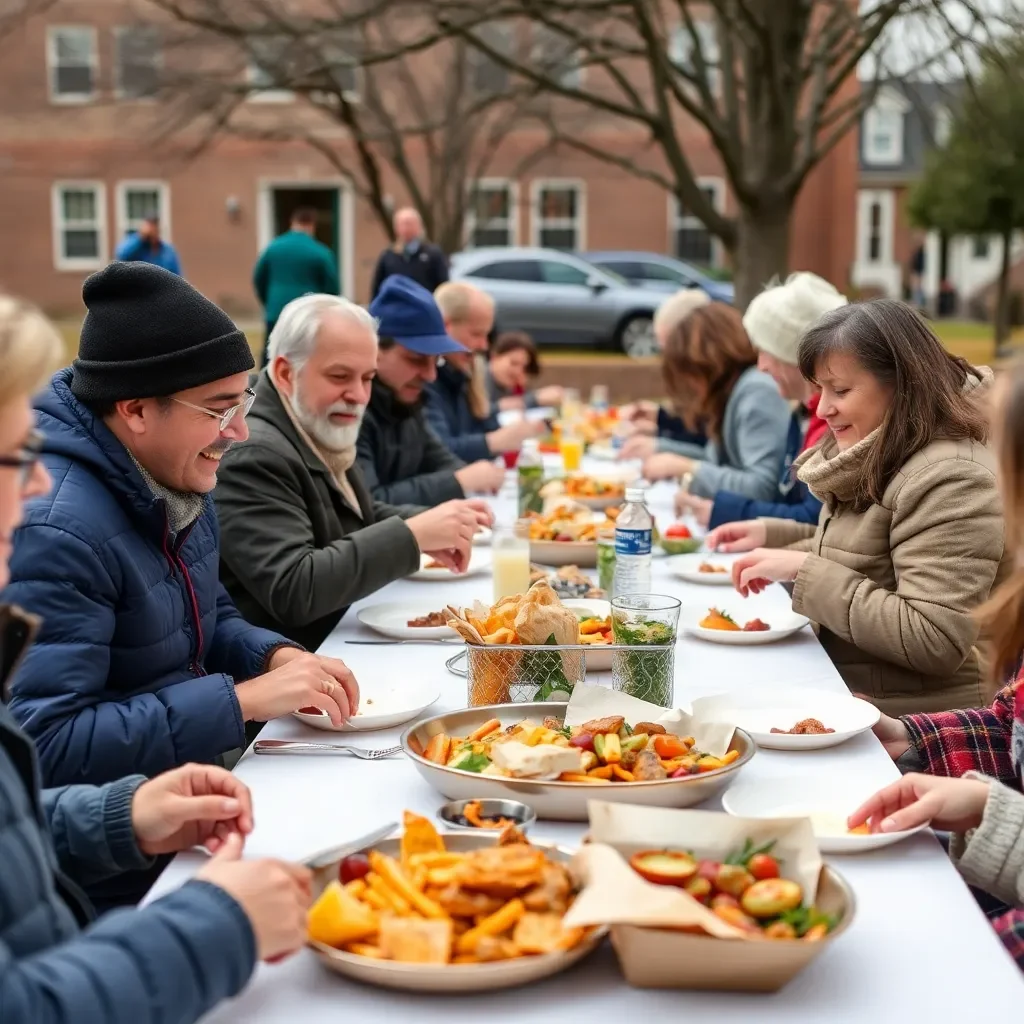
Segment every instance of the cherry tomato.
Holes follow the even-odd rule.
[[[665,535],[668,538],[683,539],[692,539],[692,534],[689,528],[684,524],[674,524],[666,530]]]
[[[720,862],[709,860],[701,860],[698,865],[697,876],[707,879],[713,884],[717,878],[719,870],[722,866]]]
[[[365,877],[371,870],[368,858],[363,854],[353,854],[344,858],[339,864],[339,881],[344,885],[352,881]]]
[[[594,738],[592,734],[583,732],[569,738],[569,745],[583,750],[593,752],[594,750]]]
[[[665,851],[640,851],[630,858],[630,864],[636,872],[649,882],[662,885],[682,886],[696,874],[697,864],[694,858],[685,852]]]
[[[762,880],[780,877],[779,862],[773,857],[767,854],[755,854],[747,864],[747,869],[755,880]]]

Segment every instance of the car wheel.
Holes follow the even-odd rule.
[[[653,321],[651,317],[642,315],[631,317],[621,326],[618,333],[618,342],[623,352],[632,358],[642,358],[657,355],[659,351],[653,329]]]

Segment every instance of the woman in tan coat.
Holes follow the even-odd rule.
[[[749,552],[733,565],[734,584],[745,597],[773,581],[793,583],[793,608],[819,624],[819,638],[850,689],[865,694],[890,716],[987,704],[992,692],[977,649],[978,629],[972,615],[1007,572],[995,457],[988,447],[987,400],[993,374],[949,355],[921,317],[907,305],[888,299],[842,307],[826,315],[805,335],[799,354],[801,373],[821,391],[818,412],[831,428],[823,441],[796,461],[799,476],[824,503],[817,528],[785,520],[767,519],[727,525],[709,534],[708,545],[723,551]]]

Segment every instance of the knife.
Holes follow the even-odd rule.
[[[413,645],[418,644],[446,644],[453,645],[462,643],[462,641],[457,639],[425,639],[390,639],[374,640],[350,639],[342,641],[346,644],[359,645],[396,645],[409,644]]]
[[[397,827],[397,822],[391,822],[361,837],[339,845],[324,850],[308,858],[303,862],[306,867],[314,871],[325,868],[351,854],[366,848],[383,839],[387,838]]]

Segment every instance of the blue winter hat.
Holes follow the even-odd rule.
[[[378,333],[380,337],[393,339],[404,348],[419,354],[436,356],[469,351],[447,334],[441,312],[431,293],[414,281],[403,276],[393,275],[385,280],[379,292],[370,305],[369,311],[378,321]]]

